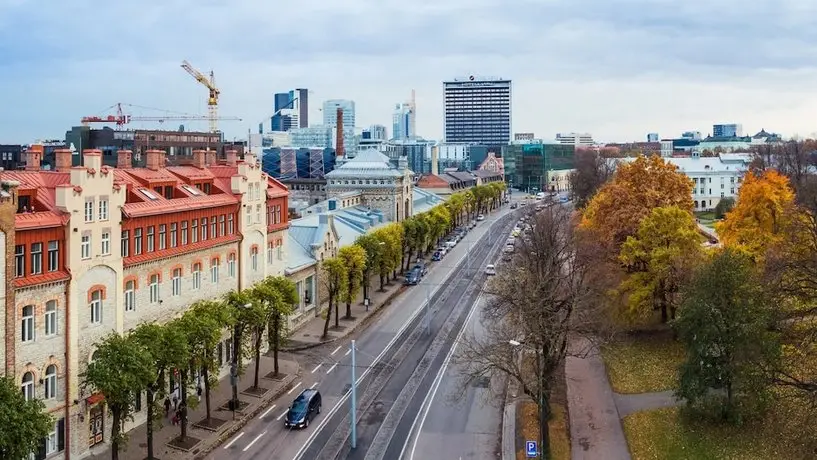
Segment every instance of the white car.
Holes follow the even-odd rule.
[[[483,221],[485,219],[484,215],[481,214],[477,216],[476,220],[479,221]]]
[[[485,274],[489,276],[493,276],[496,275],[496,270],[494,265],[493,264],[489,264],[487,266],[486,265]]]

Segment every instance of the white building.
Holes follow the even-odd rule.
[[[558,132],[556,136],[556,141],[561,144],[579,146],[591,146],[595,144],[595,142],[592,137],[591,133],[569,133],[563,134]]]

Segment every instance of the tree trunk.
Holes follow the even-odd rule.
[[[154,402],[155,396],[155,384],[151,384],[147,389],[146,401],[147,405],[147,423],[146,428],[147,460],[154,460],[153,428],[153,420],[155,416],[154,412],[155,412]]]
[[[234,327],[233,336],[233,346],[232,365],[231,367],[235,369],[235,378],[237,380],[241,363],[241,339],[242,329],[240,325],[236,324]],[[232,386],[232,400],[236,411],[238,409],[239,399],[238,394],[237,381],[236,384]]]
[[[351,311],[351,303],[352,302],[348,301],[346,303],[346,309],[345,318],[347,319],[351,319],[352,316]]]
[[[111,410],[112,417],[111,448],[111,460],[118,460],[119,456],[120,444],[121,411],[118,407],[112,407]]]
[[[548,422],[550,413],[549,408],[549,399],[542,395],[542,403],[539,409],[540,423],[540,430],[541,436],[540,443],[541,459],[547,459],[550,457],[549,430]]]
[[[259,385],[260,359],[261,355],[260,348],[262,344],[263,336],[262,329],[256,326],[255,335],[255,368],[255,372],[253,388],[257,389]]]
[[[186,408],[187,394],[187,387],[188,369],[180,369],[180,399],[178,409],[180,413],[180,436],[179,440],[183,442],[186,441],[187,435],[187,412]]]
[[[271,347],[273,351],[274,367],[274,374],[277,376],[279,372],[279,360],[278,358],[280,341],[281,315],[274,312],[272,322],[272,334]]]
[[[369,297],[369,281],[370,273],[368,270],[364,272],[364,279],[362,287],[363,288],[363,292],[364,304],[366,299]]]
[[[335,327],[338,328],[339,326],[339,303],[341,302],[335,302],[334,310],[335,316]]]
[[[331,319],[332,308],[333,306],[334,295],[330,290],[329,297],[329,304],[328,309],[326,313],[326,316],[322,338],[324,339],[328,337],[328,330]]]
[[[378,276],[380,276],[380,292],[384,291],[385,279],[384,275],[382,273]]]
[[[209,380],[209,370],[207,366],[202,366],[202,375],[204,382],[204,389],[206,416],[208,423],[211,418],[210,381]]]

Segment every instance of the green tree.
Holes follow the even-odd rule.
[[[366,261],[363,278],[363,292],[364,298],[369,298],[370,286],[370,279],[372,274],[380,265],[380,260],[382,256],[382,249],[379,240],[375,234],[368,233],[358,237],[355,243],[362,248],[363,248],[366,254]]]
[[[322,262],[323,275],[322,279],[326,287],[329,300],[329,305],[327,311],[322,338],[327,338],[332,311],[334,306],[337,318],[338,303],[340,294],[345,290],[348,279],[347,271],[342,259],[336,257],[327,259]]]
[[[157,410],[160,401],[166,396],[167,376],[174,369],[186,366],[189,360],[189,350],[185,333],[180,321],[173,321],[165,325],[161,325],[157,323],[142,323],[131,333],[132,337],[151,353],[153,364],[154,381],[147,386],[146,397],[147,421],[146,430],[147,460],[154,460],[154,441],[153,436],[155,427],[162,419],[161,410]],[[208,404],[208,418],[209,416],[209,402]]]
[[[29,454],[41,448],[44,439],[53,430],[53,420],[45,411],[45,406],[41,400],[37,399],[26,400],[24,396],[12,378],[0,376],[0,428],[0,459],[22,459],[27,458]]]
[[[186,365],[177,366],[186,384],[188,368],[202,371],[203,389],[206,412],[205,423],[209,423],[211,419],[211,389],[213,385],[217,384],[218,366],[214,355],[214,351],[221,339],[223,332],[230,322],[231,318],[223,302],[209,300],[202,300],[194,303],[191,307],[181,318],[180,327],[184,328],[189,350],[189,359]],[[185,405],[182,411],[183,416],[181,426],[186,431],[182,438],[186,437],[187,409],[186,385],[183,386],[182,392]]]
[[[249,290],[240,291],[232,290],[224,295],[224,303],[230,316],[229,324],[233,329],[233,361],[231,367],[231,372],[238,376],[243,370],[243,358],[246,353],[246,349],[244,337],[244,332],[253,324],[255,312],[249,311],[253,309],[252,298]],[[240,404],[238,393],[237,385],[233,386],[232,404],[237,408]]]
[[[347,282],[344,289],[341,293],[341,300],[346,303],[346,311],[345,318],[349,319],[352,317],[351,310],[351,303],[356,299],[361,287],[366,264],[366,253],[364,249],[357,245],[349,245],[341,248],[338,253],[338,258],[342,260],[347,272]],[[337,307],[336,308],[336,327],[338,326]]]
[[[462,214],[465,209],[466,203],[466,199],[464,194],[460,192],[451,195],[444,205],[449,211],[454,225],[459,225]]]
[[[418,244],[419,230],[419,219],[416,215],[402,221],[401,226],[402,224],[404,238],[402,240],[401,263],[401,268],[406,272],[409,268],[410,264],[415,248]]]
[[[106,405],[112,417],[111,430],[111,459],[115,460],[119,459],[119,450],[127,439],[124,430],[124,423],[132,418],[138,394],[155,381],[154,368],[154,359],[147,348],[132,336],[122,336],[116,333],[111,333],[98,343],[94,358],[82,376],[84,386],[104,395]]]
[[[720,416],[726,420],[740,421],[740,408],[762,407],[766,399],[768,386],[772,376],[767,370],[777,367],[781,351],[779,337],[775,330],[771,305],[762,284],[755,272],[750,256],[732,249],[726,249],[714,256],[710,262],[699,269],[685,291],[682,310],[675,325],[680,339],[686,347],[687,357],[680,369],[680,385],[676,395],[687,400],[691,407],[699,406],[714,394],[709,390],[722,390]]]
[[[726,214],[731,211],[734,207],[735,203],[735,199],[731,197],[725,197],[721,198],[715,208],[715,216],[717,219],[721,219],[725,218]]]
[[[270,297],[270,307],[268,327],[268,346],[272,350],[274,363],[274,371],[275,375],[279,375],[279,350],[286,338],[287,332],[287,323],[286,318],[292,314],[294,306],[299,302],[299,295],[295,283],[283,276],[273,276],[265,279],[263,285],[267,286],[279,295]]]

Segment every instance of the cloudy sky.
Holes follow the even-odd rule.
[[[318,101],[343,97],[356,101],[358,127],[380,122],[390,127],[394,104],[408,99],[412,88],[417,91],[418,132],[426,138],[439,139],[442,131],[441,81],[462,75],[494,75],[514,80],[513,130],[552,139],[557,132],[589,132],[602,141],[640,140],[650,131],[669,137],[688,129],[709,133],[714,122],[742,122],[747,132],[765,130],[808,136],[817,131],[817,0],[397,0],[162,0],[119,1],[65,0],[0,0],[0,143],[23,143],[42,138],[59,138],[84,115],[101,115],[116,102],[186,113],[206,114],[206,91],[178,66],[184,58],[203,71],[214,70],[221,93],[220,114],[244,119],[220,124],[228,137],[240,137],[271,115],[273,93],[297,87],[310,88],[313,120],[319,118]],[[162,115],[155,111],[132,107],[132,115]],[[204,123],[192,123],[187,128],[207,128]],[[131,124],[136,128],[156,124]]]

